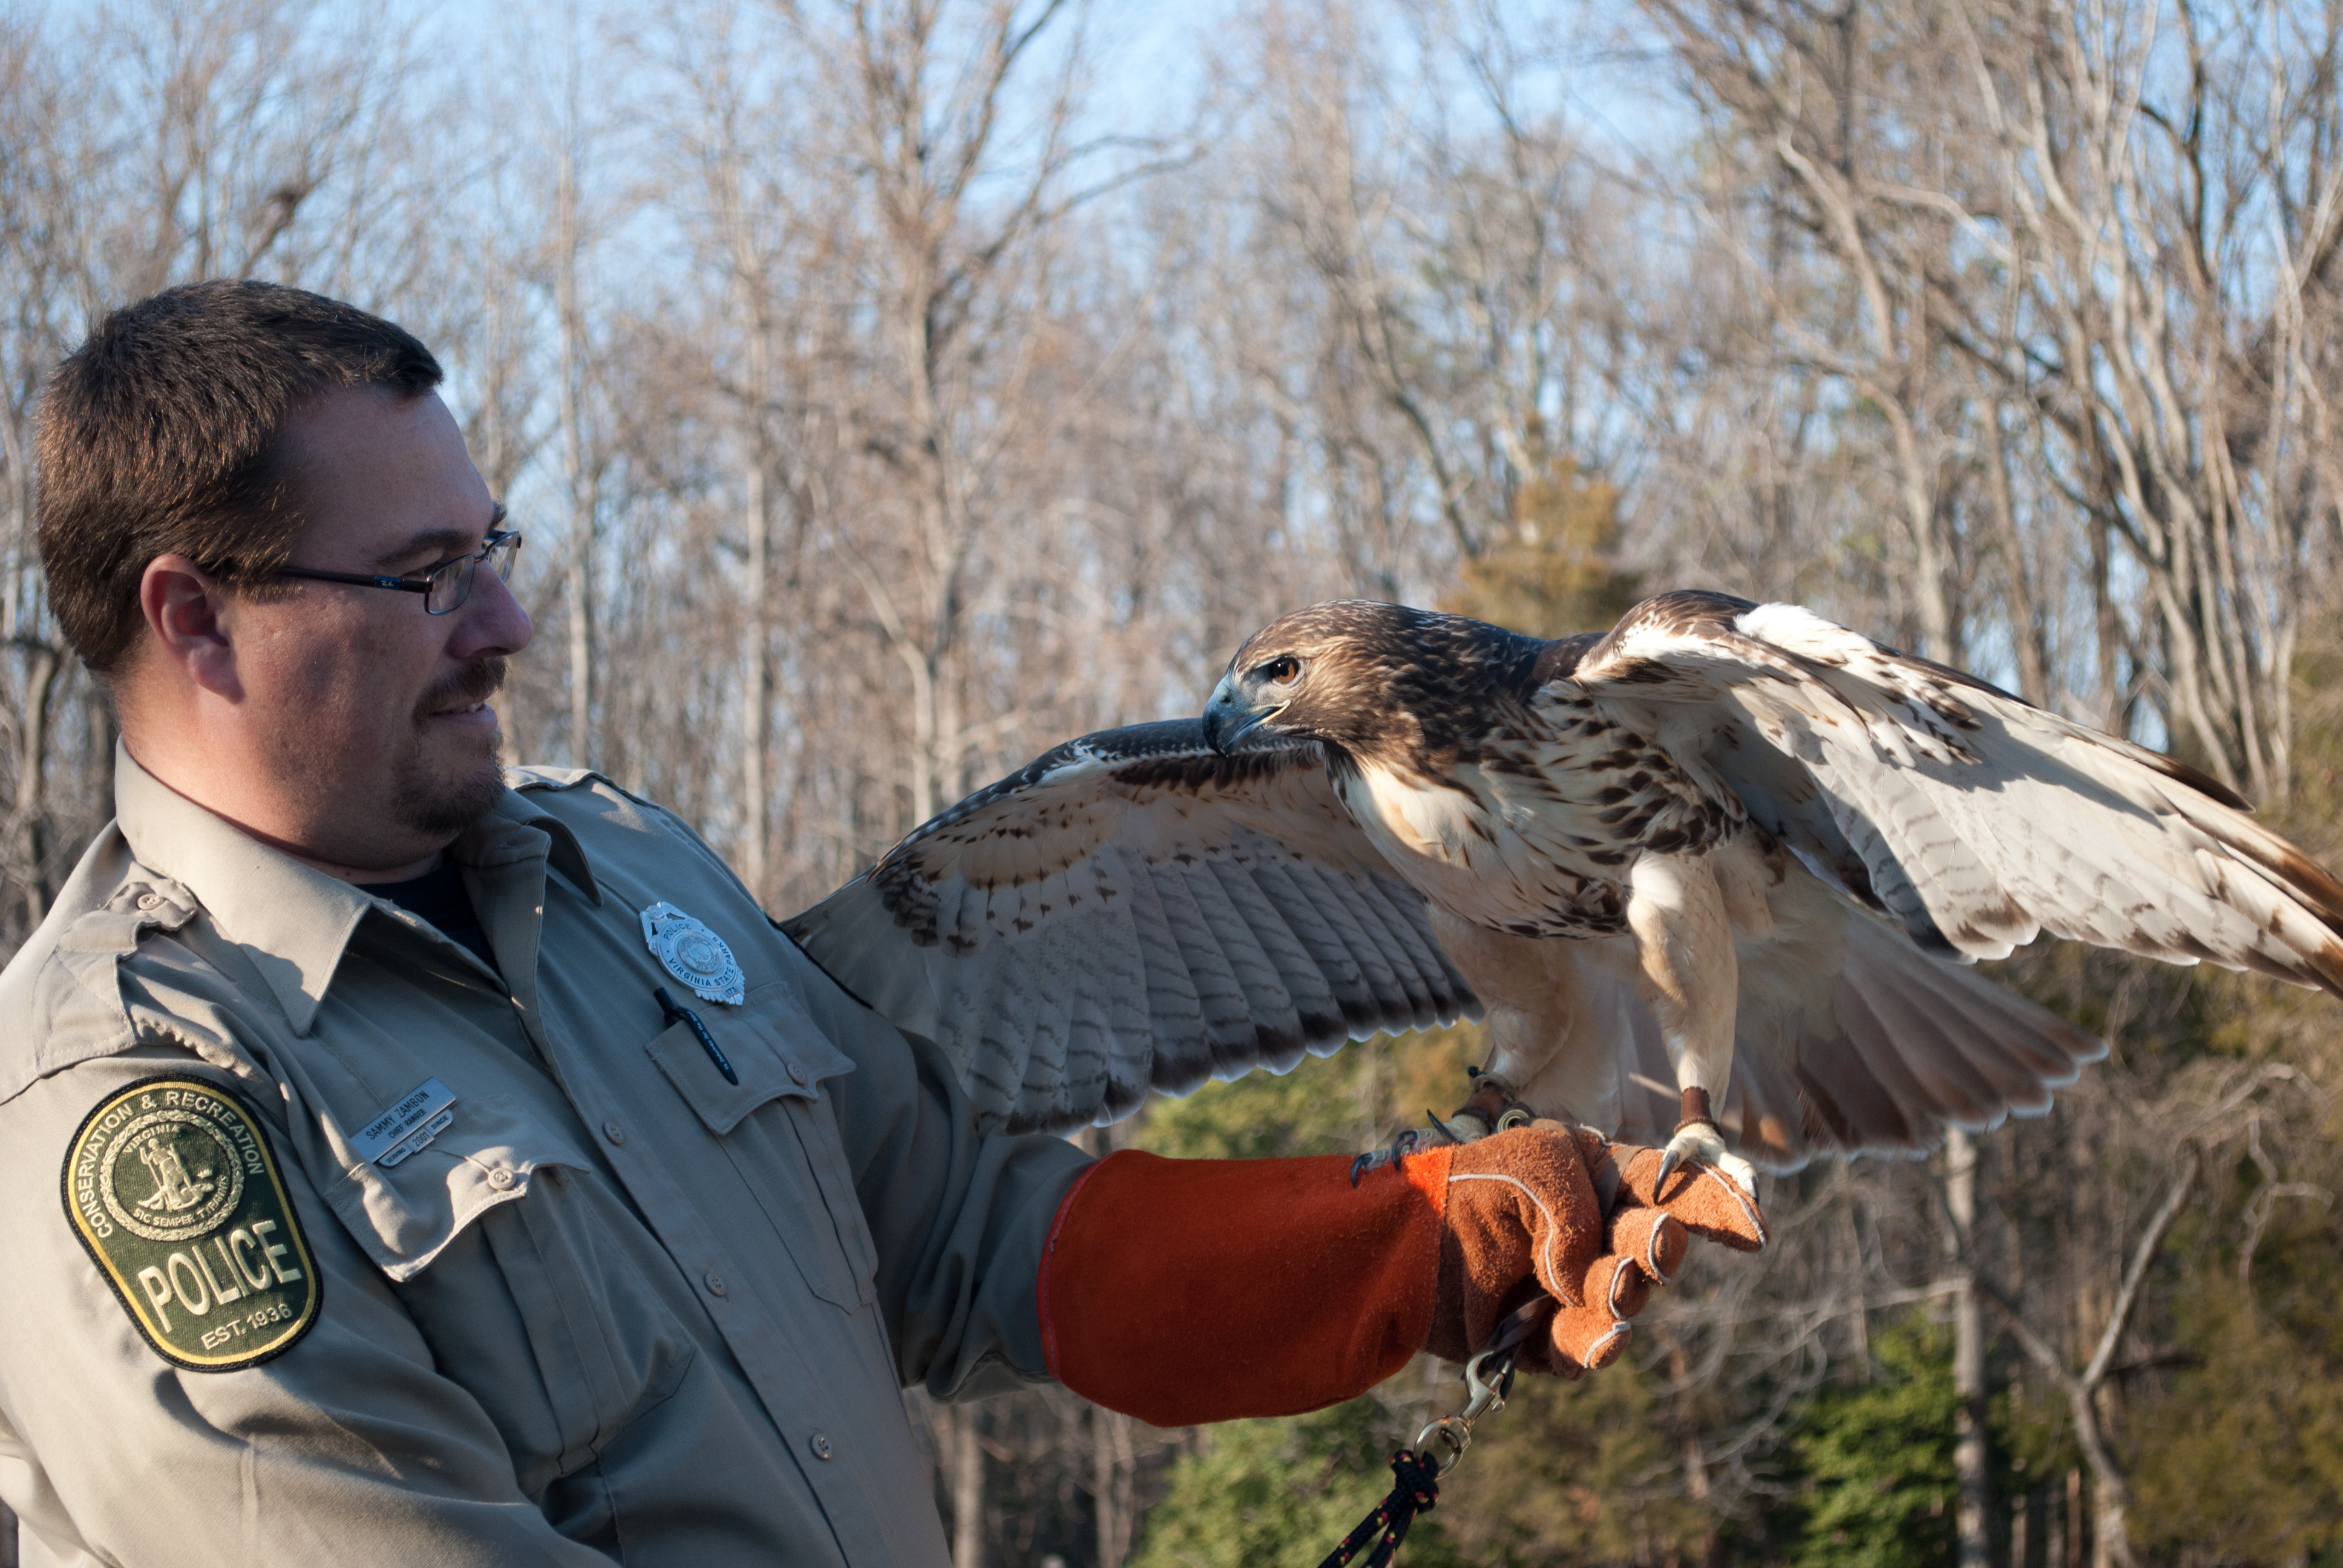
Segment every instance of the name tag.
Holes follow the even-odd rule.
[[[427,1145],[452,1122],[452,1109],[457,1097],[437,1078],[426,1081],[352,1135],[352,1144],[361,1160],[388,1168],[396,1165]]]

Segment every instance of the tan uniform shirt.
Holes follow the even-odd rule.
[[[718,858],[678,820],[588,774],[529,774],[451,849],[498,960],[494,970],[404,910],[301,867],[172,792],[120,755],[115,824],[100,835],[37,934],[0,978],[0,1216],[10,1302],[0,1336],[0,1493],[28,1527],[28,1561],[126,1563],[909,1563],[948,1555],[899,1387],[960,1395],[1045,1375],[1032,1289],[1047,1226],[1084,1159],[1059,1140],[981,1137],[943,1059],[848,998],[778,933]],[[186,1371],[157,1353],[69,1221],[68,1149],[101,1102],[159,1074],[231,1089],[258,1121],[323,1292],[310,1329],[273,1359],[227,1371]],[[153,1273],[161,1313],[237,1354],[234,1265],[269,1285],[266,1228]],[[695,1000],[648,950],[639,912],[663,900],[727,942],[746,979],[743,1005]],[[451,1122],[419,1151],[383,1164],[360,1134],[432,1080],[455,1097]],[[728,1083],[698,1037],[652,999],[659,985],[701,1018],[739,1080]]]

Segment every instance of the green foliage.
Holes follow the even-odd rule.
[[[2202,1358],[2141,1406],[2128,1426],[2136,1496],[2135,1521],[2142,1543],[2160,1554],[2279,1563],[2343,1547],[2343,1349],[2333,1303],[2343,1291],[2343,1263],[2323,1215],[2298,1213],[2295,1237],[2268,1237],[2255,1257],[2256,1302],[2247,1302],[2228,1270],[2199,1267],[2183,1282],[2180,1338]]]
[[[1955,1515],[1958,1489],[1954,1462],[1956,1402],[1947,1332],[1921,1319],[1907,1319],[1881,1330],[1872,1341],[1878,1371],[1875,1382],[1827,1392],[1810,1408],[1792,1445],[1805,1475],[1800,1536],[1790,1556],[1798,1568],[1931,1568],[1955,1560]]]
[[[1231,1565],[1298,1563],[1322,1559],[1383,1497],[1392,1483],[1388,1454],[1409,1439],[1383,1403],[1371,1396],[1297,1418],[1229,1422],[1208,1430],[1205,1452],[1182,1458],[1172,1468],[1169,1497],[1150,1512],[1132,1568],[1227,1568]],[[1427,1514],[1414,1523],[1403,1556],[1410,1568],[1438,1568],[1463,1561],[1448,1549],[1438,1523]]]
[[[1408,1568],[1437,1568],[1469,1563],[1485,1568],[1593,1568],[1593,1564],[1699,1560],[1709,1527],[1704,1511],[1676,1496],[1663,1412],[1649,1379],[1624,1362],[1576,1383],[1523,1378],[1501,1416],[1482,1426],[1466,1462],[1443,1483],[1438,1508],[1416,1521],[1402,1557]],[[1133,1568],[1190,1568],[1193,1565],[1305,1563],[1321,1558],[1374,1505],[1390,1484],[1389,1453],[1411,1437],[1418,1418],[1371,1396],[1299,1418],[1232,1422],[1209,1429],[1205,1451],[1174,1464],[1168,1498],[1150,1513]]]
[[[1154,1101],[1134,1132],[1133,1145],[1172,1158],[1268,1158],[1361,1151],[1386,1141],[1401,1124],[1423,1124],[1426,1109],[1453,1112],[1468,1091],[1464,1065],[1478,1059],[1480,1030],[1463,1028],[1355,1043],[1329,1058],[1309,1057],[1283,1076],[1259,1070],[1233,1081],[1210,1083],[1185,1099]]]
[[[1468,1459],[1443,1487],[1442,1516],[1446,1539],[1476,1563],[1569,1568],[1614,1563],[1699,1562],[1711,1525],[1705,1511],[1680,1496],[1682,1473],[1670,1442],[1668,1418],[1649,1376],[1628,1359],[1577,1382],[1522,1378],[1501,1417],[1484,1424]]]
[[[2260,1098],[2255,1138],[2268,1169],[2233,1144],[2208,1179],[2207,1201],[2181,1225],[2174,1248],[2184,1259],[2166,1331],[2182,1365],[2145,1390],[2124,1422],[2122,1450],[2134,1483],[2133,1531],[2146,1552],[2172,1561],[2343,1562],[2343,1196],[2333,1173],[2343,1169],[2343,1042],[2332,998],[2227,974],[2205,974],[2195,988],[2207,1050],[2218,1056],[2285,1063],[2297,1074]],[[2298,713],[2292,796],[2279,806],[2272,824],[2333,867],[2343,855],[2343,639],[2331,622],[2308,636],[2295,669]],[[2244,1249],[2256,1201],[2266,1214],[2247,1263]],[[2298,1183],[2291,1197],[2259,1196],[2272,1181]]]

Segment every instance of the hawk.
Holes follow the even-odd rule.
[[[1818,1155],[1925,1151],[1944,1132],[2042,1111],[2102,1042],[1963,966],[2005,956],[2043,932],[2187,965],[2207,960],[2343,994],[2343,884],[2251,817],[2237,794],[2177,761],[2044,711],[1972,677],[1879,644],[1797,607],[1684,590],[1645,599],[1608,632],[1549,640],[1401,605],[1337,600],[1284,615],[1242,645],[1199,719],[1142,724],[1071,740],[940,814],[784,929],[847,989],[950,1055],[987,1126],[1061,1130],[1133,1111],[1151,1087],[1174,1094],[1378,1032],[1486,1017],[1489,1079],[1522,1105],[1718,1163],[1755,1190],[1750,1163],[1788,1171]]]

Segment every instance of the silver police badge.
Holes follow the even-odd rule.
[[[673,978],[690,988],[700,1000],[738,1006],[745,1001],[745,978],[729,946],[705,924],[662,900],[643,910],[640,919],[647,944]]]

